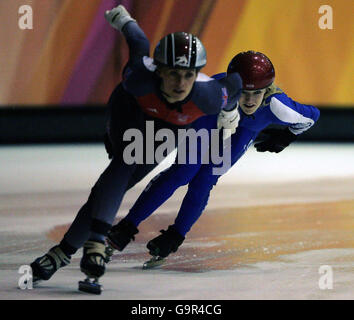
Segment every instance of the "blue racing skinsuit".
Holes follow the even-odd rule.
[[[180,209],[174,223],[174,227],[183,237],[190,230],[192,226],[199,218],[207,204],[211,189],[216,185],[220,175],[213,175],[213,169],[216,165],[212,163],[206,164],[201,164],[200,161],[196,164],[174,164],[154,178],[152,180],[140,196],[125,218],[131,222],[137,227],[140,223],[149,216],[174,193],[175,190],[181,186],[188,184],[188,190],[184,198]],[[266,97],[263,103],[254,114],[248,116],[240,110],[240,121],[235,133],[231,137],[231,166],[236,163],[249,147],[261,131],[268,126],[274,124],[288,126],[290,131],[295,135],[299,135],[311,127],[319,119],[319,110],[313,106],[298,103],[294,101],[277,87],[277,92]],[[207,116],[200,119],[205,123],[200,127],[209,128],[216,128],[217,116]]]

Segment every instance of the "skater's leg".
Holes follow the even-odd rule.
[[[119,206],[124,195],[127,184],[134,170],[134,166],[129,166],[117,161],[113,160],[100,177],[92,189],[88,200],[79,211],[75,219],[60,244],[49,250],[49,252],[43,256],[38,258],[31,264],[34,278],[47,280],[61,267],[67,265],[70,261],[70,257],[89,239],[99,243],[104,243],[105,238],[105,234],[110,228]],[[93,233],[90,229],[91,225],[96,228]]]
[[[220,176],[214,175],[213,176],[212,171],[213,165],[203,165],[202,167],[188,185],[188,189],[181,206],[177,216],[175,220],[174,226],[179,233],[183,236],[185,236],[192,226],[198,219],[207,205],[211,190],[217,182]]]
[[[212,163],[208,164],[204,164],[195,176],[188,186],[188,190],[185,196],[174,224],[175,228],[184,236],[198,219],[207,205],[211,190],[216,184],[221,175],[215,175],[213,170],[215,167],[219,167],[223,164],[215,165]],[[231,166],[233,166],[242,156],[255,138],[257,133],[248,129],[243,127],[238,127],[236,133],[231,138]]]
[[[150,215],[168,199],[169,199],[178,188],[189,183],[192,178],[200,168],[200,164],[190,165],[181,165],[175,164],[162,172],[152,179],[130,210],[126,218],[126,219],[130,221],[136,226],[137,226]]]
[[[109,243],[115,248],[122,251],[131,240],[134,239],[134,235],[138,232],[137,226],[150,215],[173,194],[176,189],[188,183],[198,171],[201,165],[202,156],[207,150],[199,139],[192,151],[197,152],[197,157],[195,157],[196,163],[192,164],[187,163],[181,164],[175,164],[152,179],[129,212],[127,216],[111,229],[108,236]],[[215,117],[204,117],[204,121],[196,121],[199,123],[195,127],[196,130],[203,128],[210,130],[215,123]],[[181,145],[185,151],[186,157],[185,159],[189,160],[190,150],[190,144],[188,139],[186,140],[183,138],[178,145],[178,150],[180,150]],[[137,169],[134,174],[130,182],[130,186],[135,184],[136,178],[144,176],[150,168],[146,167],[140,169],[142,170]],[[176,159],[179,159],[178,154]]]
[[[117,225],[113,226],[108,235],[108,241],[111,246],[121,251],[125,248],[138,232],[137,226],[145,219],[149,216],[163,203],[172,195],[177,188],[188,183],[201,166],[199,164],[193,165],[180,165],[174,164],[169,168],[162,172],[153,179],[150,182],[133,206],[126,217],[120,221]]]
[[[138,229],[132,223],[127,220],[121,220],[118,224],[112,227],[109,233],[107,238],[110,250],[113,248],[122,251],[125,247],[130,241],[135,239],[134,235],[138,233]],[[131,188],[137,183],[141,180],[151,171],[158,165],[156,163],[149,165],[136,165],[136,169],[131,177],[127,186],[126,191]],[[111,241],[112,229],[115,233],[114,241]]]
[[[89,240],[84,242],[84,250],[80,265],[80,269],[87,277],[85,281],[79,281],[79,290],[94,293],[101,293],[101,287],[97,280],[105,273],[105,265],[109,260],[108,254],[106,250],[105,241],[106,234],[110,228],[123,197],[129,180],[136,166],[132,165],[127,165],[119,161],[113,160],[110,165],[100,177],[92,190],[86,207],[91,213],[92,219]],[[77,238],[77,230],[66,235],[68,239],[72,234],[72,240]],[[81,237],[81,241],[85,239]]]
[[[148,175],[152,170],[156,168],[158,164],[156,163],[152,164],[137,164],[133,174],[132,175],[128,183],[126,191],[132,188],[133,187]]]
[[[65,241],[74,247],[79,248],[91,237],[91,231],[98,237],[94,240],[99,240],[104,241],[105,234],[110,228],[123,197],[129,180],[134,171],[135,167],[134,165],[127,165],[119,161],[113,159],[109,165],[100,177],[92,189],[88,200],[80,210],[76,218],[64,237]]]
[[[177,188],[188,183],[199,169],[201,165],[177,165],[175,164],[161,173],[152,180],[130,210],[127,216],[115,226],[114,225],[108,235],[108,242],[115,248],[121,251],[125,248],[138,232],[137,226],[150,215],[163,203],[172,195]],[[160,265],[164,261],[159,257],[154,257],[145,263],[143,267],[145,269]]]
[[[190,139],[182,139],[178,144],[178,153],[176,157],[176,163],[160,173],[152,179],[138,199],[130,210],[126,218],[136,226],[149,216],[168,199],[171,197],[175,190],[184,185],[188,184],[193,178],[201,167],[203,158],[208,154],[208,148],[204,145],[209,141],[209,137],[207,140],[198,139],[195,143],[191,144]],[[195,122],[192,128],[198,132],[198,130],[203,129],[210,134],[210,130],[216,126],[216,116],[205,116]],[[179,154],[182,150],[185,155],[184,162],[180,163],[177,161],[181,160]],[[195,153],[195,157],[189,157],[193,151]],[[190,148],[192,144],[194,148]]]

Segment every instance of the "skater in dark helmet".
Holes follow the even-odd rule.
[[[215,114],[224,126],[234,131],[238,122],[239,114],[235,104],[241,93],[242,84],[240,76],[235,73],[221,79],[212,79],[199,71],[206,65],[206,51],[201,41],[194,35],[183,32],[172,33],[162,38],[154,51],[153,59],[149,57],[149,43],[144,33],[122,5],[106,12],[105,17],[111,26],[121,31],[127,42],[129,49],[129,60],[123,71],[123,80],[112,93],[108,103],[109,115],[105,145],[111,161],[92,189],[87,201],[79,211],[74,221],[59,244],[52,248],[45,255],[38,258],[31,264],[34,280],[47,280],[60,268],[70,263],[71,256],[83,246],[83,255],[80,265],[82,271],[91,279],[96,280],[105,273],[105,266],[110,254],[105,247],[105,238],[111,227],[125,193],[150,172],[158,163],[155,159],[151,162],[129,164],[124,157],[124,151],[129,143],[123,139],[124,133],[130,129],[138,130],[144,135],[148,125],[152,123],[156,131],[160,129],[169,129],[175,134],[179,128],[201,128],[205,125],[203,119],[208,115]],[[144,160],[150,146],[145,145],[142,151]],[[172,140],[171,152],[181,141]],[[155,141],[155,150],[165,141]],[[98,290],[93,293],[100,293],[100,286],[96,282]],[[130,232],[133,238],[134,228]],[[82,288],[89,291],[84,284]]]
[[[319,117],[319,110],[313,106],[299,103],[291,99],[279,88],[274,84],[275,74],[273,65],[269,58],[263,53],[252,51],[238,53],[230,62],[226,74],[217,74],[215,78],[221,78],[234,73],[239,73],[243,82],[243,89],[238,104],[241,118],[235,133],[231,135],[231,166],[235,164],[258,137],[264,137],[254,144],[257,152],[281,152],[301,134],[313,126]],[[121,251],[125,248],[137,233],[139,224],[147,218],[169,198],[171,197],[175,190],[184,185],[188,185],[188,189],[173,225],[162,231],[160,235],[148,242],[147,247],[153,258],[145,264],[146,268],[161,263],[161,259],[176,251],[185,239],[186,235],[205,209],[212,189],[216,184],[221,175],[213,173],[218,166],[209,161],[209,164],[182,164],[176,163],[153,179],[142,193],[129,212],[117,225],[113,226],[108,236],[109,241],[113,247]],[[216,129],[217,125],[217,117],[211,115],[206,118],[214,118],[214,121],[209,121]],[[265,128],[270,125],[280,125],[280,128]]]

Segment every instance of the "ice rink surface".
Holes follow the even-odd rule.
[[[81,206],[86,201],[90,189],[108,163],[103,145],[56,145],[0,147],[0,299],[57,299],[177,300],[297,299],[354,299],[354,144],[306,144],[296,143],[279,154],[257,153],[252,147],[236,165],[222,178],[212,192],[207,209],[191,231],[177,253],[170,256],[163,268],[152,270],[142,270],[142,263],[149,258],[145,244],[173,221],[186,189],[182,188],[150,218],[142,223],[135,242],[129,245],[124,252],[115,255],[101,281],[105,291],[99,296],[82,293],[77,290],[77,283],[84,278],[79,268],[81,251],[74,256],[71,264],[58,272],[48,281],[31,290],[22,290],[18,288],[20,266],[29,264],[60,240]],[[159,170],[155,171],[127,193],[117,217],[124,216],[151,177]],[[158,169],[168,166],[168,161]]]

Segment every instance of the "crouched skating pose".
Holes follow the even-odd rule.
[[[260,52],[249,51],[239,53],[233,58],[228,67],[227,74],[239,73],[243,82],[243,89],[239,102],[241,118],[235,133],[231,137],[231,165],[235,164],[262,132],[263,139],[255,144],[256,150],[260,152],[268,151],[277,153],[282,151],[302,133],[312,127],[319,117],[319,110],[313,106],[299,103],[291,99],[279,88],[274,84],[275,74],[274,68],[269,58]],[[154,178],[140,196],[129,212],[117,225],[113,226],[108,235],[108,240],[112,247],[122,251],[138,232],[138,225],[148,217],[173,194],[176,189],[184,185],[188,185],[188,189],[173,225],[162,231],[160,235],[148,242],[147,247],[153,258],[147,264],[153,266],[171,253],[176,251],[183,242],[187,233],[198,219],[207,205],[210,193],[220,177],[212,171],[218,166],[209,161],[209,164],[174,164]],[[218,119],[214,116],[206,116],[211,119],[208,123],[216,128]],[[270,125],[281,125],[281,128],[265,129]],[[217,78],[226,76],[226,74],[218,74]]]
[[[112,93],[108,103],[109,119],[105,145],[112,160],[93,187],[87,201],[80,209],[74,221],[59,244],[37,259],[31,264],[34,280],[48,280],[60,268],[70,263],[71,256],[83,246],[83,255],[80,265],[81,269],[89,278],[93,278],[97,286],[90,286],[90,281],[81,284],[80,289],[100,293],[101,289],[96,280],[105,273],[105,265],[111,253],[106,251],[105,238],[111,227],[125,192],[147,175],[159,163],[127,164],[123,155],[128,143],[122,138],[128,129],[138,129],[142,134],[146,132],[147,122],[153,121],[155,130],[167,128],[175,133],[180,128],[198,127],[204,125],[202,119],[207,115],[219,115],[222,125],[232,130],[237,126],[239,114],[235,104],[239,96],[242,85],[240,76],[236,74],[216,80],[199,72],[206,63],[206,51],[200,40],[192,34],[181,32],[172,33],[164,37],[155,48],[153,59],[149,57],[149,43],[144,33],[123,6],[119,6],[106,13],[106,18],[111,25],[122,32],[129,46],[129,60],[123,72],[123,80]],[[162,144],[155,142],[155,150]]]

